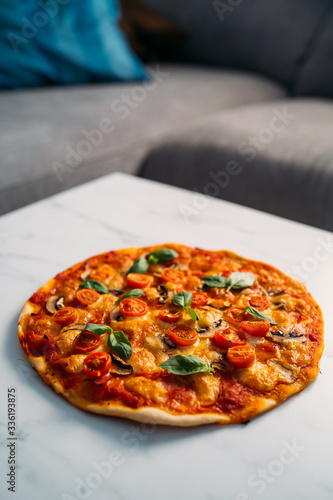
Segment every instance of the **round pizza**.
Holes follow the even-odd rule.
[[[319,307],[303,285],[270,265],[244,258],[228,251],[210,251],[177,244],[167,244],[141,248],[132,248],[113,251],[92,257],[62,272],[42,286],[26,303],[21,313],[18,328],[19,340],[26,355],[45,383],[75,406],[91,412],[127,418],[147,423],[191,426],[212,423],[230,424],[244,422],[284,401],[287,397],[302,390],[316,377],[323,348],[323,318]]]

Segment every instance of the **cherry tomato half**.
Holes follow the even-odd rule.
[[[48,359],[53,359],[56,353],[54,341],[48,339],[44,337],[44,335],[36,333],[32,331],[28,331],[25,337],[29,347],[29,349],[34,356],[44,356]]]
[[[230,307],[226,312],[226,316],[228,321],[233,324],[236,325],[240,325],[241,322],[246,320],[249,319],[250,315],[241,308],[237,307]]]
[[[161,310],[159,313],[159,319],[162,321],[169,323],[175,323],[179,321],[182,317],[182,313],[175,315],[171,310],[167,309],[168,310]]]
[[[74,348],[77,352],[84,353],[90,352],[94,350],[101,345],[102,340],[100,336],[95,335],[92,333],[88,331],[83,331],[82,333],[75,338],[74,344]]]
[[[110,266],[106,265],[102,265],[102,266],[96,269],[91,270],[89,275],[90,279],[93,279],[101,282],[104,283],[112,276],[113,276],[114,272]]]
[[[181,283],[184,279],[184,274],[180,271],[178,269],[168,268],[164,268],[161,274],[161,278],[166,282]]]
[[[139,299],[135,298],[125,298],[120,302],[119,307],[121,313],[126,316],[131,316],[135,317],[144,315],[148,312],[148,308],[147,304],[143,301]]]
[[[267,308],[269,305],[269,301],[266,296],[255,295],[249,298],[249,305],[259,310],[263,310]]]
[[[228,328],[226,329],[222,329],[215,331],[214,338],[216,343],[219,348],[225,349],[246,344],[246,339],[245,335],[241,332],[237,332]]]
[[[74,322],[77,318],[78,314],[76,309],[72,307],[66,307],[57,311],[53,316],[54,321],[59,324],[68,324]]]
[[[112,361],[111,357],[108,353],[104,352],[96,352],[98,353],[93,353],[87,356],[84,361],[83,366],[83,372],[90,377],[94,378],[98,378],[108,373],[110,369]]]
[[[175,325],[170,327],[167,331],[170,341],[179,346],[187,346],[192,345],[196,342],[198,338],[198,334],[196,331],[185,325]]]
[[[82,289],[77,291],[76,296],[78,302],[84,306],[88,306],[96,302],[100,297],[100,295],[96,290],[92,289]]]
[[[138,288],[142,289],[147,287],[150,284],[151,278],[150,276],[139,274],[133,273],[131,273],[127,275],[126,279],[127,285],[131,288]]]
[[[227,356],[228,360],[234,367],[239,368],[245,368],[250,366],[254,363],[255,359],[255,351],[253,347],[249,345],[239,346],[231,347],[227,352]]]
[[[205,306],[208,302],[209,298],[207,294],[203,292],[195,292],[193,295],[193,300],[192,298],[191,306],[196,307]]]
[[[268,333],[270,329],[270,325],[269,321],[265,320],[261,321],[242,321],[241,324],[241,329],[246,333],[253,336],[260,337],[265,337]]]

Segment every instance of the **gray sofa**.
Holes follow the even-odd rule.
[[[328,0],[267,0],[212,2],[196,0],[185,6],[174,0],[145,0],[149,4],[175,21],[188,34],[170,62],[152,65],[152,81],[143,83],[95,85],[0,92],[0,212],[4,213],[68,188],[117,170],[184,187],[327,229],[333,230],[333,16],[333,4]]]

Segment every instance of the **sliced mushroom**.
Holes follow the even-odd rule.
[[[227,354],[226,353],[222,353],[217,360],[215,360],[211,363],[211,367],[216,370],[224,372],[231,371],[234,369],[232,365],[229,362],[227,358]]]
[[[282,302],[276,302],[272,304],[272,308],[276,310],[287,310],[286,304]]]
[[[218,307],[211,304],[208,304],[204,307],[206,308],[208,307],[213,308],[220,311],[224,311],[230,307],[231,306],[228,306]]]
[[[182,263],[178,262],[175,262],[169,266],[169,268],[176,269],[182,271],[184,270],[184,265]]]
[[[274,358],[267,361],[267,365],[275,367],[278,371],[279,375],[279,379],[290,383],[294,381],[294,378],[292,370],[282,365],[277,359]]]
[[[55,313],[62,308],[65,307],[64,300],[64,296],[57,295],[49,298],[46,303],[46,308],[48,311],[49,312],[53,314]]]
[[[159,301],[161,303],[165,302],[168,298],[169,297],[169,293],[165,286],[163,285],[159,285],[157,289],[160,296]]]
[[[120,310],[118,306],[111,311],[111,312],[110,316],[111,320],[116,321],[123,321],[125,319],[123,315],[120,312]]]
[[[284,332],[280,330],[273,330],[269,332],[268,337],[271,337],[271,340],[278,342],[281,342],[289,340],[295,340],[301,342],[306,342],[306,336],[302,334],[298,334],[297,332],[293,331],[288,332]]]
[[[228,328],[228,323],[221,318],[211,323],[213,324],[207,327],[202,327],[198,325],[196,328],[197,333],[199,333],[201,337],[213,337],[215,333],[216,330],[220,329],[224,329]]]
[[[267,291],[268,295],[272,296],[273,297],[277,297],[281,295],[284,295],[285,293],[285,291],[284,290],[280,290],[268,289]]]
[[[164,336],[163,335],[162,339],[164,343],[165,343],[168,348],[175,348],[177,347],[168,337]]]
[[[126,290],[118,289],[109,289],[109,292],[114,295],[117,296],[118,296],[122,295],[125,291]]]
[[[91,269],[88,269],[86,270],[82,273],[80,277],[83,280],[81,281],[85,281],[88,278],[91,271]]]
[[[69,328],[63,329],[61,333],[64,333],[68,331],[75,330],[80,332],[84,330],[85,329],[87,325],[85,324],[76,324]]]
[[[132,373],[133,371],[133,367],[121,358],[115,354],[111,352],[112,363],[110,371],[117,374],[122,375],[128,375]]]

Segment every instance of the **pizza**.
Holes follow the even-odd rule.
[[[45,383],[75,406],[90,412],[122,417],[147,423],[188,426],[212,423],[228,424],[244,422],[277,405],[293,394],[301,391],[317,376],[323,347],[323,318],[319,307],[303,285],[270,265],[241,257],[229,251],[212,251],[175,244],[166,244],[147,247],[116,250],[92,257],[62,272],[42,286],[24,305],[18,324],[19,341],[26,355]]]

